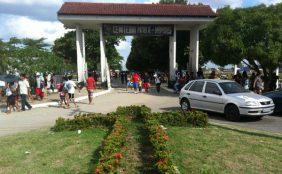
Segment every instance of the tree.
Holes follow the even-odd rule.
[[[169,72],[169,37],[147,37],[139,36],[139,37],[133,37],[131,52],[127,60],[126,66],[128,70],[148,71],[161,70],[159,71]],[[187,69],[187,63],[189,59],[189,32],[183,31],[177,31],[177,61],[179,69]],[[187,0],[160,0],[160,4],[187,4]]]
[[[77,60],[76,45],[76,35],[75,31],[72,31],[67,33],[62,37],[56,40],[52,49],[53,51],[57,56],[62,58],[68,62],[72,64],[76,64]],[[86,47],[85,45],[86,53],[86,59],[88,66],[89,69],[98,69],[97,65],[100,61],[100,36],[98,31],[94,30],[84,30],[85,36],[85,41]],[[115,45],[118,45],[120,41],[125,39],[124,37],[118,36],[106,36],[105,39],[106,52],[106,56],[108,60],[109,65],[111,69],[121,69],[121,62],[123,58],[120,56],[115,47]]]
[[[169,58],[168,60],[169,52],[168,54],[169,45],[168,38],[166,37],[135,37],[132,42],[132,48],[126,64],[127,69],[131,70],[144,71],[155,71],[153,70],[167,71],[169,63]],[[162,51],[165,50],[167,51]]]
[[[45,72],[62,73],[67,67],[63,60],[54,55],[48,48],[45,48],[48,44],[45,43],[43,38],[41,39],[30,39],[26,38],[24,39],[12,38],[6,42],[1,41],[0,44],[1,66],[2,69],[12,72],[16,69],[22,73],[25,73],[32,77],[36,72]],[[6,59],[1,59],[4,57]]]
[[[217,64],[223,66],[229,64],[239,64],[242,60],[250,68],[258,72],[260,68],[263,70],[265,81],[265,86],[268,90],[273,71],[279,66],[279,61],[282,61],[282,3],[267,7],[263,5],[244,9],[240,8],[234,10],[229,7],[226,7],[218,11],[219,17],[203,31],[202,36],[201,45],[203,49],[203,54],[206,59],[210,59]]]
[[[186,4],[189,2],[186,0],[160,0],[159,3],[164,4]]]
[[[0,39],[0,74],[5,72],[7,65],[7,44]]]

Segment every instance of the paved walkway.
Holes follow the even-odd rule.
[[[32,105],[36,105],[40,104],[49,103],[55,102],[56,103],[60,101],[59,97],[59,93],[52,93],[50,94],[42,100],[32,99],[34,100],[29,100],[29,103]],[[77,89],[75,92],[75,96],[76,98],[84,96],[87,96],[88,94],[86,89],[84,88],[82,88],[84,89],[79,92]],[[6,112],[6,102],[5,104],[6,98],[2,97],[1,99],[0,106],[0,111],[2,112]],[[98,89],[93,92],[97,93],[103,91],[102,89]]]
[[[146,105],[152,108],[153,111],[165,111],[173,109],[179,108],[178,99],[178,95],[168,92],[164,90],[158,95],[154,89],[148,94],[142,93],[136,94],[125,91],[122,89],[116,89],[112,91],[114,92],[96,98],[94,99],[95,103],[92,105],[88,105],[86,100],[81,101],[78,108],[65,109],[56,107],[42,108],[37,108],[30,111],[22,112],[17,113],[17,112],[7,115],[4,113],[0,113],[0,136],[12,134],[19,132],[31,130],[45,127],[49,127],[54,125],[55,121],[58,117],[71,118],[76,114],[80,112],[95,112],[106,113],[110,112],[115,111],[118,106],[141,105]],[[265,117],[261,120],[244,120],[240,122],[235,123],[233,122],[225,121],[222,116],[211,116],[211,121],[214,122],[230,124],[250,128],[261,130],[265,130],[274,132],[278,132],[282,133],[282,117],[275,117],[271,116]]]

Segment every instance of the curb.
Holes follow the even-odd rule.
[[[45,103],[30,105],[34,108],[46,108],[52,106],[57,106],[60,104],[57,102],[47,102],[49,103]],[[111,88],[107,89],[107,90],[96,93],[93,94],[93,97],[96,98],[96,97],[104,95],[109,93],[112,92],[113,88]],[[88,99],[88,96],[83,96],[81,97],[75,98],[75,101],[78,102],[83,100]]]

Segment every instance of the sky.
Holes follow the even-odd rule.
[[[78,1],[81,2],[112,2],[117,3],[121,2],[126,3],[156,3],[160,0],[0,0],[0,38],[6,40],[12,37],[25,38],[32,38],[36,39],[44,37],[49,44],[53,44],[54,40],[61,37],[68,31],[63,26],[57,19],[57,12],[63,3],[66,2]],[[201,3],[210,5],[215,11],[218,8],[223,7],[229,4],[232,8],[241,7],[248,7],[261,4],[263,3],[267,5],[274,4],[282,2],[282,0],[189,0],[189,4],[194,4]],[[132,37],[126,37],[126,41],[123,41],[116,47],[120,54],[125,58],[128,56],[131,48],[131,43]]]

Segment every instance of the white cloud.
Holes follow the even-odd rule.
[[[67,31],[60,22],[54,21],[56,22],[42,21],[34,20],[27,17],[15,16],[9,16],[4,22],[2,26],[5,30],[6,34],[8,37],[29,38],[38,39],[43,37],[46,38],[46,42],[52,44],[53,44],[54,40],[64,35]]]
[[[0,3],[13,4],[29,5],[36,5],[34,4],[39,5],[47,6],[52,5],[58,5],[63,3],[63,0],[0,0]]]
[[[262,3],[268,5],[280,3],[282,2],[282,0],[259,0],[259,3]]]
[[[148,0],[143,3],[150,4],[155,3],[159,3],[159,0]]]
[[[79,2],[92,2],[107,3],[134,3],[137,1],[135,0],[79,0]],[[78,0],[63,0],[66,2],[71,2],[75,1],[73,2],[78,2]]]
[[[126,40],[124,41],[120,41],[119,45],[116,46],[116,49],[120,51],[125,50],[127,50],[131,48],[131,42],[133,38],[132,36],[126,36]]]
[[[233,8],[240,7],[242,7],[243,4],[243,0],[190,0],[189,3],[191,4],[195,4],[202,3],[206,5],[210,5],[213,9],[215,9],[229,5],[230,6]]]

